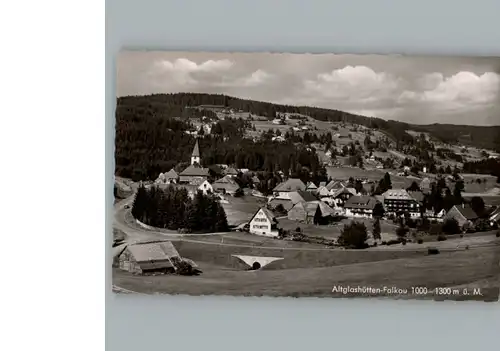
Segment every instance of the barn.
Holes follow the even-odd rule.
[[[122,270],[138,274],[162,272],[163,273],[175,272],[174,262],[182,260],[174,245],[169,241],[162,241],[158,242],[139,243],[126,246],[117,257],[116,264]]]

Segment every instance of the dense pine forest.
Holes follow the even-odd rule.
[[[175,189],[172,185],[163,190],[154,186],[148,189],[142,186],[138,190],[132,208],[132,215],[141,222],[151,226],[176,230],[182,229],[192,233],[211,232],[228,231],[228,225],[226,215],[224,210],[215,197],[209,195],[205,196],[199,191],[192,200],[185,189]]]
[[[116,175],[136,179],[155,179],[160,172],[166,172],[180,162],[188,162],[194,143],[194,137],[185,132],[191,128],[190,118],[205,116],[209,118],[216,117],[214,113],[207,110],[202,111],[188,107],[204,105],[220,105],[273,119],[280,113],[295,113],[307,115],[322,121],[344,121],[358,124],[381,130],[393,137],[399,148],[410,147],[416,143],[415,139],[405,131],[409,129],[429,133],[435,138],[445,142],[460,142],[467,145],[500,150],[500,127],[488,127],[441,125],[411,125],[400,122],[366,117],[335,110],[312,107],[279,105],[270,103],[241,99],[223,95],[186,93],[160,94],[145,96],[130,96],[117,98],[116,111],[116,134],[115,149]],[[320,171],[320,164],[314,151],[309,148],[294,144],[292,140],[285,143],[277,143],[265,138],[254,141],[243,138],[244,130],[249,127],[244,120],[225,120],[217,123],[214,127],[212,135],[200,139],[200,148],[203,164],[208,165],[214,163],[234,164],[238,167],[264,171],[273,171],[276,166],[285,171],[288,169],[292,172],[300,171],[305,167],[312,173]]]

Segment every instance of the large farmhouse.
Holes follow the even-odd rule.
[[[406,212],[410,214],[410,216],[415,218],[420,216],[420,205],[418,201],[409,194],[406,190],[402,189],[390,189],[383,194],[384,200],[384,206],[386,213],[399,215]]]
[[[273,237],[277,237],[279,235],[277,226],[278,222],[272,212],[267,209],[263,207],[257,211],[251,219],[249,223],[249,231],[253,234]]]

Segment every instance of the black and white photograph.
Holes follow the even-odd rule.
[[[121,51],[116,61],[115,161],[112,262],[112,288],[115,293],[338,298],[367,298],[498,301],[500,282],[500,57],[487,57],[271,53],[141,51]]]

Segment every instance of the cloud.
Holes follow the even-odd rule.
[[[500,76],[492,72],[488,72],[479,75],[468,71],[461,71],[446,78],[442,73],[435,73],[427,74],[419,80],[420,90],[412,91],[404,91],[399,98],[399,103],[406,103],[417,102],[422,104],[426,104],[440,110],[450,110],[475,108],[479,105],[484,106],[490,105],[498,99],[500,83]]]
[[[260,69],[259,69],[249,74],[240,78],[236,77],[226,77],[223,81],[219,83],[215,83],[215,86],[227,88],[249,88],[254,87],[261,86],[270,82],[273,77],[274,76]]]
[[[161,83],[177,86],[192,86],[204,81],[210,81],[219,77],[223,77],[225,72],[227,72],[233,68],[234,62],[226,59],[220,60],[208,60],[199,64],[186,58],[179,58],[174,61],[164,60],[157,61],[153,66],[149,74],[152,78],[157,80]]]
[[[321,73],[317,75],[315,79],[304,81],[305,94],[314,95],[327,99],[367,103],[374,102],[380,99],[385,99],[391,96],[399,87],[401,83],[398,78],[390,74],[383,72],[377,72],[366,66],[347,66],[343,68],[334,70],[328,73]]]

